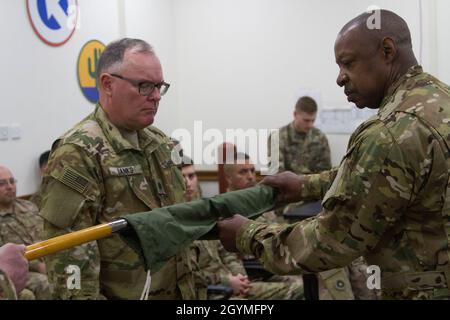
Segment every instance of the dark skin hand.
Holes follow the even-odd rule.
[[[287,171],[275,175],[269,176],[263,179],[261,183],[278,189],[277,204],[286,204],[294,202],[297,202],[301,200],[301,191],[303,183],[301,176],[289,171]]]
[[[278,189],[279,193],[277,197],[277,203],[281,204],[285,204],[300,201],[301,199],[301,193],[302,183],[301,177],[291,172],[283,172],[276,175],[266,177],[261,183]],[[237,214],[232,217],[222,220],[217,223],[220,240],[227,251],[235,252],[238,251],[236,247],[236,237],[239,230],[245,222],[250,220],[238,214]]]
[[[219,235],[220,240],[226,250],[232,252],[237,252],[236,243],[236,239],[237,233],[243,224],[249,220],[241,215],[237,214],[229,218],[222,220],[217,223]]]

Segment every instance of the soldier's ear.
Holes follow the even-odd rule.
[[[386,62],[391,63],[394,61],[397,55],[397,48],[395,42],[392,38],[386,37],[385,37],[382,42],[383,57]]]
[[[107,96],[111,96],[112,94],[112,86],[113,80],[111,76],[109,74],[105,73],[100,76],[100,80],[99,89],[101,89]]]
[[[231,178],[232,177],[227,174],[223,175],[225,176],[225,179],[227,183],[228,187],[230,186],[232,182]]]

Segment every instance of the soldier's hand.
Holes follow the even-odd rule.
[[[285,171],[276,175],[268,176],[263,179],[261,183],[278,189],[279,191],[277,198],[277,204],[286,204],[294,202],[297,202],[301,200],[301,192],[303,181],[301,177],[294,173],[289,171]]]
[[[236,247],[236,239],[237,233],[240,228],[248,219],[240,215],[234,215],[233,217],[222,220],[217,223],[219,235],[219,238],[222,243],[224,247],[227,251],[235,252],[238,251]]]
[[[44,262],[40,262],[37,266],[37,271],[42,274],[46,274],[46,266]]]
[[[0,269],[6,273],[13,283],[18,294],[25,288],[28,277],[28,260],[24,257],[25,249],[25,245],[20,245],[8,243],[1,247],[0,248]]]
[[[234,295],[245,296],[248,294],[250,287],[250,283],[247,277],[240,274],[239,274],[235,276],[230,274],[229,277],[230,285],[233,290]]]

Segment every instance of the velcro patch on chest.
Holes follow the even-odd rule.
[[[142,168],[140,165],[135,165],[137,166],[119,167],[110,167],[109,170],[110,174],[116,176],[127,176],[131,175],[142,174],[143,173]]]
[[[175,165],[173,161],[171,159],[167,159],[163,161],[162,160],[161,165],[164,169],[169,168],[174,165]]]

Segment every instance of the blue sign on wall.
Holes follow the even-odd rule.
[[[67,42],[73,34],[77,25],[79,12],[79,8],[77,0],[27,0],[27,11],[32,26],[39,38],[47,44],[54,46],[60,46]]]

